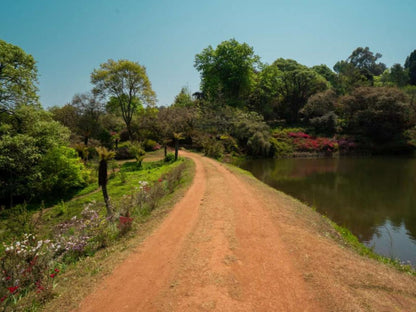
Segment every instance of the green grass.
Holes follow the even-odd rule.
[[[370,248],[361,243],[355,235],[351,233],[348,229],[337,224],[325,216],[322,216],[341,236],[346,245],[350,247],[354,250],[359,254],[366,257],[370,258],[394,267],[400,271],[402,271],[414,276],[416,276],[416,271],[411,265],[407,265],[403,264],[397,259],[385,257],[380,255],[376,253]]]
[[[120,171],[112,175],[113,177],[109,180],[107,188],[112,203],[116,205],[124,195],[129,195],[136,191],[139,186],[139,181],[146,181],[151,184],[156,181],[164,174],[168,172],[185,161],[181,157],[178,161],[171,163],[166,163],[162,161],[147,162],[143,162],[141,167],[138,167],[134,161],[128,162],[124,162],[121,166]],[[102,193],[97,184],[93,183],[76,193],[74,198],[69,200],[56,200],[57,204],[43,210],[41,219],[36,226],[36,234],[41,237],[49,237],[52,229],[55,225],[80,214],[85,205],[93,201],[102,206],[101,214],[105,213],[103,197]],[[7,228],[7,224],[12,222],[8,219],[4,219],[0,221],[0,240],[7,242],[15,235]],[[37,219],[40,212],[35,210],[30,209],[29,214],[32,219]],[[125,179],[120,179],[123,174]]]

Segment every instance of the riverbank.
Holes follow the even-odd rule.
[[[416,306],[416,281],[414,277],[373,260],[359,255],[347,245],[337,231],[320,215],[305,205],[284,194],[273,189],[234,167],[230,167],[199,155],[181,152],[196,162],[195,180],[187,194],[174,208],[171,214],[150,237],[107,278],[97,286],[95,291],[82,302],[80,311],[92,311],[122,307],[126,310],[161,311],[194,311],[198,310],[227,311],[267,311],[271,308],[284,311],[371,311],[414,311]]]

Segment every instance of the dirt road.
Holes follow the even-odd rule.
[[[180,201],[158,229],[88,297],[81,303],[79,311],[416,311],[416,279],[356,254],[333,239],[336,234],[319,215],[303,205],[249,177],[231,171],[216,161],[194,154],[182,152],[186,156],[192,158],[197,165],[194,181],[184,198]]]

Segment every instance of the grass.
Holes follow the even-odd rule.
[[[152,183],[158,180],[161,176],[180,164],[183,160],[168,164],[161,161],[143,163],[140,169],[134,161],[130,162],[124,162],[121,167],[119,172],[114,175],[108,182],[108,190],[111,201],[115,205],[121,200],[123,196],[131,194],[136,191],[139,185],[139,181],[145,181]],[[65,202],[61,202],[45,210],[43,214],[41,222],[38,227],[38,231],[41,237],[47,237],[51,228],[57,224],[80,214],[86,204],[95,201],[100,205],[104,205],[102,192],[97,190],[97,185],[89,185],[73,199]],[[122,175],[126,176],[122,181],[121,177]],[[104,209],[100,212],[104,215]]]
[[[374,259],[380,262],[394,267],[400,271],[405,272],[411,275],[416,276],[416,270],[410,265],[406,265],[402,263],[397,259],[382,256],[376,253],[370,248],[361,243],[355,235],[351,233],[348,229],[337,224],[325,216],[322,216],[339,234],[342,238],[344,242],[347,246],[351,248],[361,255],[369,258]]]
[[[322,228],[318,227],[319,231],[330,233],[337,233],[335,234],[329,234],[334,240],[351,249],[362,256],[373,259],[377,261],[393,267],[402,272],[405,272],[413,276],[416,276],[416,269],[409,265],[403,264],[397,259],[382,256],[376,253],[370,248],[361,243],[355,235],[351,233],[348,229],[337,224],[324,215],[323,215],[316,211],[316,208],[308,206],[308,205],[290,196],[272,188],[272,189],[280,194],[284,194],[284,195],[300,205],[315,212],[318,218],[322,221],[318,222],[323,224]],[[265,184],[256,178],[248,171],[235,166],[234,165],[226,164],[227,168],[231,171],[245,176],[252,180],[255,180],[257,183]],[[325,231],[328,225],[332,231]]]
[[[180,160],[186,164],[186,168],[182,177],[181,182],[174,192],[164,197],[157,208],[150,214],[143,217],[138,225],[124,237],[106,249],[100,250],[92,257],[87,257],[76,263],[68,265],[58,280],[59,283],[55,292],[59,294],[55,299],[47,303],[43,308],[44,311],[68,311],[77,308],[83,297],[90,293],[96,284],[101,281],[104,277],[112,272],[113,268],[123,261],[136,247],[158,227],[171,210],[176,202],[182,198],[192,182],[195,172],[195,165],[190,159]],[[167,166],[171,169],[181,163],[177,162]]]
[[[162,176],[169,177],[176,167],[180,167],[183,174],[176,177],[173,192],[165,193],[153,211],[147,210],[133,216],[133,229],[125,235],[114,237],[107,248],[100,249],[73,262],[59,262],[61,274],[57,279],[58,285],[56,292],[60,296],[48,305],[60,307],[51,309],[61,311],[71,308],[75,308],[81,297],[87,293],[93,286],[95,281],[106,274],[137,245],[159,224],[184,193],[191,183],[194,175],[194,165],[191,160],[180,158],[177,162],[166,163],[161,160],[145,162],[139,168],[135,162],[123,162],[118,170],[112,174],[108,184],[108,191],[114,207],[121,207],[126,195],[137,193],[139,186],[139,181],[145,181],[151,184],[159,180]],[[3,242],[14,239],[14,232],[10,226],[17,225],[24,232],[33,233],[39,238],[53,238],[53,230],[56,225],[70,219],[74,216],[79,216],[85,205],[95,200],[94,207],[98,208],[101,215],[105,215],[105,209],[101,191],[94,185],[90,185],[77,194],[78,196],[68,201],[62,201],[57,204],[36,212],[25,209],[23,214],[19,214],[13,219],[0,221],[0,237]],[[38,302],[30,303],[23,298],[21,303],[23,307],[32,307],[31,311],[37,311]],[[36,225],[29,228],[20,226],[26,223]]]

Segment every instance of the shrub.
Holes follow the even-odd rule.
[[[271,153],[274,157],[281,158],[288,157],[292,155],[294,150],[292,145],[287,143],[287,142],[277,140],[276,138],[272,138],[270,139],[271,147]]]
[[[115,159],[118,160],[123,160],[130,159],[134,158],[134,155],[131,153],[130,148],[130,142],[124,142],[119,144],[118,143],[118,148],[116,151]]]
[[[146,139],[148,140],[145,140],[143,145],[144,149],[146,152],[153,151],[160,149],[162,147],[155,141],[150,139]]]
[[[71,190],[85,186],[88,179],[89,172],[87,170],[74,149],[63,146],[53,148],[47,152],[41,162],[42,182],[42,191],[48,193],[65,195]]]
[[[164,159],[164,162],[173,162],[175,158],[175,157],[174,153],[170,153],[172,152],[168,153],[167,154]]]
[[[208,137],[206,137],[201,141],[205,156],[212,157],[212,158],[219,159],[223,157],[224,151],[224,147],[221,141],[219,141],[214,138]]]
[[[247,143],[247,148],[248,152],[250,155],[259,156],[268,156],[269,154],[271,145],[270,140],[270,135],[269,133],[261,132],[255,132],[249,139]]]
[[[136,142],[135,143],[131,143],[129,147],[129,152],[133,155],[136,160],[138,167],[140,167],[145,155],[145,152],[141,144]]]

